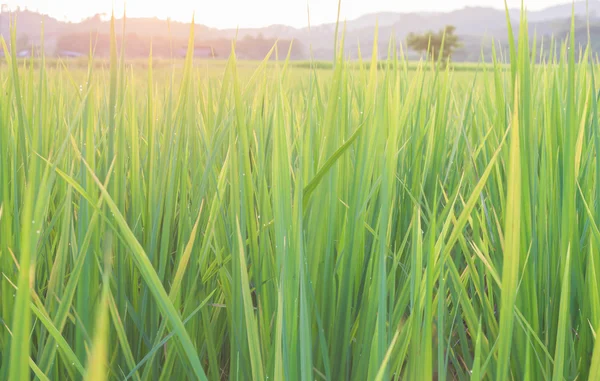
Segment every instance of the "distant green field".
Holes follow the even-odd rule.
[[[342,51],[334,64],[321,62],[225,61],[127,61],[119,58],[113,31],[113,56],[108,60],[17,60],[13,50],[0,69],[0,380],[401,380],[600,380],[600,214],[600,129],[598,108],[597,63],[576,62],[574,39],[561,57],[539,65],[530,57],[526,24],[522,22],[518,44],[509,54],[511,64],[452,65],[444,70],[429,63],[345,61]]]
[[[71,70],[75,70],[79,69],[84,70],[88,69],[89,58],[54,58],[50,57],[45,59],[46,67],[65,67]],[[334,66],[333,61],[289,61],[288,67],[303,69],[315,69],[332,70]],[[493,70],[493,65],[490,63],[450,63],[449,69],[455,72],[463,71],[472,72],[478,72],[486,70]],[[182,68],[185,61],[182,59],[154,59],[152,64],[154,69],[177,67]],[[225,59],[207,59],[197,60],[194,60],[194,66],[199,67],[203,66],[217,68],[224,68],[228,61]],[[424,70],[432,70],[431,62],[423,61],[409,61],[407,64],[407,70],[414,71],[420,68],[418,67],[422,65]],[[136,68],[148,68],[148,60],[136,59],[126,59],[126,65]],[[367,69],[370,68],[371,61],[362,62],[355,60],[345,62],[349,69],[357,69],[361,66]],[[98,68],[110,68],[110,60],[99,58],[94,58],[94,66]],[[239,67],[258,67],[263,61],[257,61],[241,60],[237,62]],[[394,65],[391,61],[385,59],[378,62],[378,70],[384,70],[389,65]],[[29,64],[32,59],[18,59],[21,65]],[[34,67],[38,67],[41,59],[37,58],[33,62]],[[277,64],[277,60],[270,60],[268,63],[271,67]],[[504,70],[508,70],[509,66],[505,64],[499,64]],[[7,60],[0,60],[0,65],[6,65]],[[285,58],[278,61],[283,63]],[[403,59],[399,63],[404,64]]]

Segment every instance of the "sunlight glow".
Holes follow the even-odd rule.
[[[197,23],[216,28],[262,27],[274,24],[280,24],[304,28],[308,23],[307,7],[310,8],[311,25],[316,25],[336,20],[338,0],[219,0],[215,1],[177,0],[160,1],[156,0],[127,0],[127,16],[132,17],[155,17],[186,22],[190,21],[194,12]],[[461,8],[465,6],[480,6],[503,8],[504,0],[423,0],[416,2],[389,0],[342,0],[342,19],[353,19],[365,14],[386,11],[397,12],[446,11]],[[78,21],[99,13],[110,14],[114,4],[115,14],[120,17],[123,12],[123,0],[112,1],[100,0],[96,1],[80,0],[0,0],[0,3],[8,5],[10,9],[25,8],[47,14],[60,20]],[[525,4],[528,9],[533,10],[568,2],[568,0],[525,0]],[[509,6],[519,8],[522,0],[508,0]]]

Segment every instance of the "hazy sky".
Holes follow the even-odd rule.
[[[196,11],[196,22],[217,28],[242,27],[257,27],[275,24],[284,24],[298,27],[307,26],[307,5],[310,6],[311,25],[334,21],[337,13],[337,0],[127,0],[127,14],[131,17],[154,17],[165,18],[170,17],[175,20],[191,21],[192,11]],[[457,9],[467,6],[489,6],[497,8],[504,8],[504,0],[342,0],[342,19],[352,19],[364,14],[382,11],[444,11]],[[61,20],[76,21],[97,13],[110,13],[114,6],[116,15],[122,15],[124,0],[1,0],[0,4],[8,4],[11,9],[18,6],[32,10],[38,10]],[[531,10],[539,9],[549,6],[568,2],[571,0],[524,0],[526,7]],[[510,7],[520,7],[521,0],[507,0]]]

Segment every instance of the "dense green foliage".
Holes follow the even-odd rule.
[[[340,50],[334,69],[294,69],[283,59],[272,65],[267,59],[250,70],[231,56],[220,76],[209,75],[192,61],[193,34],[184,67],[134,69],[119,58],[113,30],[109,71],[89,61],[87,72],[33,61],[16,61],[15,50],[0,71],[0,380],[124,380],[249,380],[433,380],[600,380],[600,344],[595,339],[600,322],[600,138],[594,64],[576,62],[574,38],[562,45],[560,56],[538,66],[533,59],[539,52],[529,50],[527,28],[521,27],[518,47],[510,46],[510,71],[498,62],[470,75],[429,68],[429,62],[409,71],[407,62],[396,58],[384,66],[348,63]]]

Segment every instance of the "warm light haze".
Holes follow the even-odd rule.
[[[126,381],[365,381],[600,381],[600,15],[600,0],[0,0],[0,381],[61,380]]]
[[[130,0],[126,3],[128,17],[156,17],[164,19],[169,18],[180,21],[189,21],[194,11],[197,23],[217,28],[258,27],[279,24],[301,27],[308,25],[308,7],[312,25],[336,21],[338,0],[230,0],[208,1],[180,0],[161,1],[153,0]],[[468,6],[503,8],[505,3],[501,0],[423,0],[419,1],[377,0],[342,0],[341,19],[353,19],[365,14],[376,12],[422,12],[448,11]],[[1,3],[8,5],[11,10],[18,6],[50,15],[60,20],[77,21],[98,13],[110,13],[113,8],[117,16],[123,13],[123,1],[53,0],[5,0]],[[530,11],[562,3],[565,0],[524,0],[525,5]],[[519,8],[522,0],[508,0],[509,7]]]

